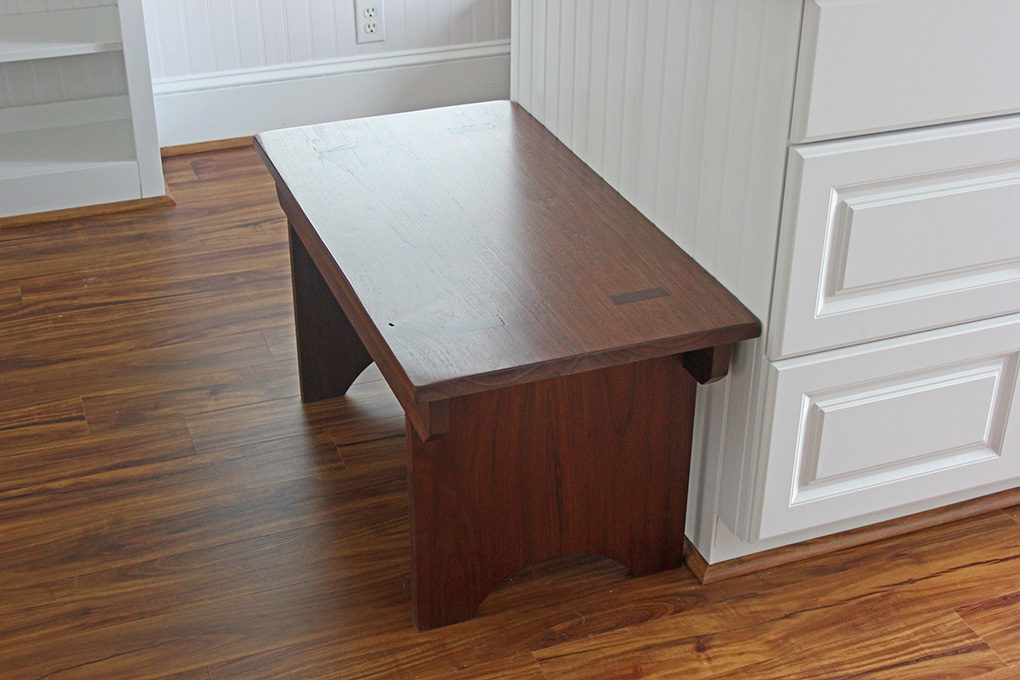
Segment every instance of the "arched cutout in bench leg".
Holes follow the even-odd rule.
[[[312,402],[344,395],[359,375],[372,363],[372,359],[293,227],[289,227],[290,250],[294,295],[295,320],[300,371],[300,382],[302,401]]]
[[[407,435],[411,492],[412,604],[416,628],[423,630],[466,620],[495,586],[527,566],[559,556],[581,553],[601,555],[618,561],[636,576],[681,566],[696,382],[674,357],[665,357],[449,399],[449,432],[423,442],[408,422]]]

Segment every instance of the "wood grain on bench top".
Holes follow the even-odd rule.
[[[399,365],[415,401],[422,402],[648,358],[736,342],[759,335],[760,322],[719,283],[517,104],[498,101],[265,132],[255,142],[281,187],[281,198],[295,229],[328,280],[341,289],[340,302],[375,357],[380,351]]]

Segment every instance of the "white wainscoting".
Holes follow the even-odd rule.
[[[386,38],[384,42],[356,44],[353,0],[142,0],[146,15],[151,68],[154,80],[278,65],[332,60],[348,57],[477,43],[509,39],[510,0],[384,0]]]
[[[385,0],[386,41],[358,45],[355,40],[353,0],[144,0],[160,145],[165,146],[242,136],[273,128],[509,97],[510,0]]]

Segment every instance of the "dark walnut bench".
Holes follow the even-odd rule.
[[[302,396],[305,402],[340,396],[373,360],[405,410],[409,468],[413,617],[420,630],[468,619],[494,586],[530,564],[573,553],[603,554],[641,575],[681,566],[696,383],[724,376],[732,343],[759,335],[760,322],[720,284],[517,104],[493,102],[266,132],[255,143],[272,173],[289,223]]]

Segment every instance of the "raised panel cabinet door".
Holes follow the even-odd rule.
[[[768,355],[771,360],[1020,311],[1020,116],[791,148],[778,256]]]
[[[971,490],[976,496],[998,490],[990,485],[1020,483],[1020,423],[1016,404],[1020,397],[1017,380],[1020,363],[1020,314],[770,364],[770,429],[757,538],[763,539]]]
[[[1020,2],[1007,0],[808,0],[805,5],[791,137],[797,143],[1020,112]]]

